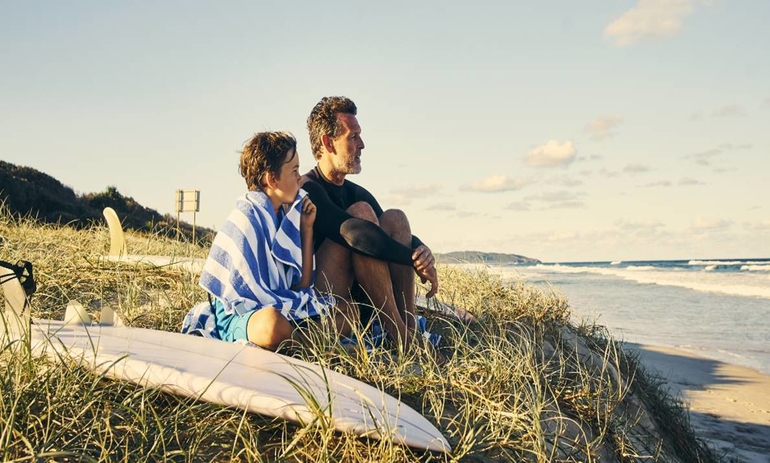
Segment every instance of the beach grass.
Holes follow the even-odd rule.
[[[0,460],[7,461],[486,461],[716,462],[720,457],[694,436],[684,405],[667,394],[660,379],[647,373],[602,326],[571,323],[569,302],[554,289],[545,291],[520,281],[509,283],[482,268],[471,271],[455,266],[440,266],[441,300],[471,310],[478,322],[466,324],[445,315],[427,313],[430,331],[441,333],[447,342],[442,351],[445,363],[423,351],[407,355],[383,347],[370,351],[340,347],[328,326],[308,334],[309,346],[292,349],[291,354],[367,382],[411,405],[439,428],[454,448],[451,454],[425,452],[401,446],[388,439],[366,439],[333,431],[323,418],[301,425],[202,402],[105,378],[69,360],[35,356],[22,344],[0,334]],[[83,230],[37,223],[33,218],[13,218],[5,208],[0,208],[0,259],[12,262],[22,259],[33,262],[38,288],[31,305],[33,317],[61,319],[68,301],[79,300],[98,320],[102,306],[111,305],[128,325],[177,332],[188,309],[206,297],[194,274],[179,268],[120,264],[99,259],[109,246],[107,227],[97,225]],[[208,250],[158,236],[125,232],[129,253],[204,258]]]

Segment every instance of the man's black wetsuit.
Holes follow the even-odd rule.
[[[412,235],[411,249],[393,239],[378,226],[368,221],[351,216],[346,210],[355,203],[363,201],[371,206],[378,218],[384,212],[374,197],[364,188],[346,179],[342,185],[338,186],[328,181],[317,166],[305,175],[306,180],[302,187],[306,191],[318,210],[314,224],[314,247],[316,251],[327,238],[355,252],[381,260],[413,267],[412,253],[414,249],[423,244],[416,236]],[[354,301],[358,302],[362,320],[365,324],[371,316],[371,307],[365,292],[355,281],[351,290]]]
[[[306,180],[302,187],[306,191],[317,209],[316,219],[314,225],[314,247],[316,251],[327,238],[355,252],[381,260],[409,266],[413,266],[412,255],[414,249],[423,244],[414,234],[410,248],[394,240],[378,226],[368,221],[356,218],[345,211],[356,202],[367,202],[379,218],[384,212],[374,197],[364,188],[348,180],[344,180],[343,185],[339,186],[327,181],[317,166],[305,175]]]

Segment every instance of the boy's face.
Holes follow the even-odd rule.
[[[301,177],[299,173],[299,157],[295,150],[293,149],[287,152],[287,153],[281,168],[279,177],[276,180],[275,193],[282,204],[289,204],[293,203],[300,187],[299,182]]]

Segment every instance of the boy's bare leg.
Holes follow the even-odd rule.
[[[254,312],[249,318],[247,326],[247,337],[249,341],[263,348],[275,351],[283,341],[291,339],[293,328],[290,322],[277,310],[271,307],[265,307]]]

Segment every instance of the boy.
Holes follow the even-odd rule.
[[[255,134],[246,144],[241,153],[239,171],[245,180],[249,191],[237,200],[235,208],[215,238],[199,283],[214,298],[211,303],[198,304],[187,316],[182,331],[230,341],[247,341],[273,351],[284,341],[291,338],[294,327],[327,314],[326,301],[317,298],[312,285],[314,267],[313,246],[313,226],[317,209],[303,190],[299,189],[299,162],[295,138],[287,132],[264,132]]]

